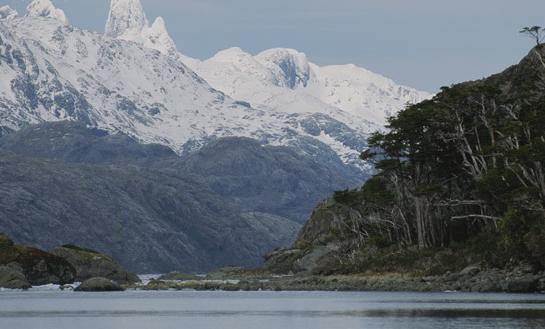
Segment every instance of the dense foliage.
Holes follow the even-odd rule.
[[[363,153],[362,158],[375,162],[378,173],[359,191],[336,193],[337,201],[357,207],[360,215],[347,225],[355,236],[358,246],[367,241],[380,240],[382,244],[423,249],[449,247],[465,241],[491,241],[489,247],[497,249],[504,259],[529,261],[541,267],[545,265],[545,64],[545,47],[538,46],[519,64],[502,73],[483,80],[443,88],[433,99],[409,107],[389,120],[388,131],[375,133],[370,140],[372,149]]]

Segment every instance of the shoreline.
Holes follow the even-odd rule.
[[[419,293],[475,293],[538,294],[545,294],[545,288],[542,282],[538,282],[536,287],[528,286],[529,281],[516,279],[511,281],[505,280],[498,282],[496,286],[484,285],[478,281],[466,281],[464,285],[457,281],[448,282],[439,277],[415,277],[408,275],[391,273],[384,275],[344,275],[322,276],[290,276],[263,278],[238,278],[220,280],[220,279],[213,280],[209,279],[181,281],[177,280],[164,280],[152,279],[146,283],[122,285],[126,291],[219,291],[234,292],[238,291],[255,292],[262,291],[279,292],[283,291],[290,292],[394,292]],[[53,285],[33,286],[29,289],[11,289],[1,288],[0,292],[22,291],[37,292],[59,291],[72,292],[78,287],[78,283],[67,285]]]
[[[222,278],[180,281],[174,280],[151,280],[145,285],[134,285],[125,287],[152,291],[157,290],[184,290],[188,289],[202,291],[212,290],[235,291],[364,291],[405,292],[444,292],[448,291],[457,292],[494,293],[545,293],[545,273],[532,273],[510,272],[495,269],[479,271],[475,268],[469,268],[459,273],[449,273],[442,275],[425,277],[399,273],[335,275],[327,276],[300,275],[280,276],[247,272]]]

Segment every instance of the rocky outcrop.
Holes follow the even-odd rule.
[[[76,273],[74,267],[62,258],[32,247],[15,245],[11,240],[4,235],[0,235],[0,265],[7,266],[4,270],[7,277],[17,281],[23,281],[19,273],[24,275],[25,281],[33,285],[41,285],[53,283],[58,284],[73,283]]]
[[[81,289],[91,289],[88,291],[115,291],[119,289],[119,284],[133,284],[141,281],[137,276],[129,272],[110,257],[95,251],[71,245],[67,245],[57,248],[50,252],[46,252],[32,247],[16,245],[13,241],[4,234],[0,234],[0,287],[11,289],[27,289],[34,285],[56,284],[63,285],[72,283],[76,281],[90,281]],[[90,280],[97,277],[101,279]]]
[[[30,247],[18,246],[15,253],[16,257],[12,260],[21,265],[23,271],[29,282],[33,285],[42,285],[51,283],[56,284],[64,284],[74,282],[75,276],[75,270],[66,260],[35,248]]]
[[[332,198],[321,203],[315,208],[310,218],[302,228],[291,248],[277,250],[266,256],[266,260],[265,268],[275,273],[301,273],[314,274],[324,268],[329,267],[330,256],[333,255],[340,250],[342,245],[347,242],[340,233],[346,228],[345,219],[350,216],[354,210]],[[330,267],[331,272],[336,269]]]
[[[111,257],[93,250],[78,247],[71,245],[66,245],[52,250],[51,253],[66,260],[75,268],[76,272],[75,280],[81,282],[94,277],[103,277],[121,284],[129,283],[135,283],[140,281],[137,275],[129,272],[129,271],[119,264]]]
[[[124,291],[124,288],[117,283],[113,281],[106,278],[99,277],[95,277],[89,279],[85,281],[79,286],[74,290],[80,292],[111,292]]]
[[[15,289],[27,289],[31,288],[31,284],[27,280],[24,274],[22,269],[17,263],[12,263],[6,266],[0,266],[0,288]]]

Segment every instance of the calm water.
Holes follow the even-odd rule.
[[[105,328],[156,329],[176,328],[199,329],[281,329],[297,328],[330,329],[380,328],[389,329],[428,328],[432,329],[471,328],[545,328],[545,295],[475,294],[449,293],[359,293],[337,292],[329,293],[307,292],[155,292],[133,291],[118,293],[87,294],[67,292],[35,291],[31,292],[0,292],[0,329],[101,329]]]

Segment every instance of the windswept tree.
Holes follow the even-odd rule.
[[[526,35],[535,40],[537,45],[539,46],[545,38],[545,29],[540,26],[527,26],[529,27],[525,27],[519,32]]]

